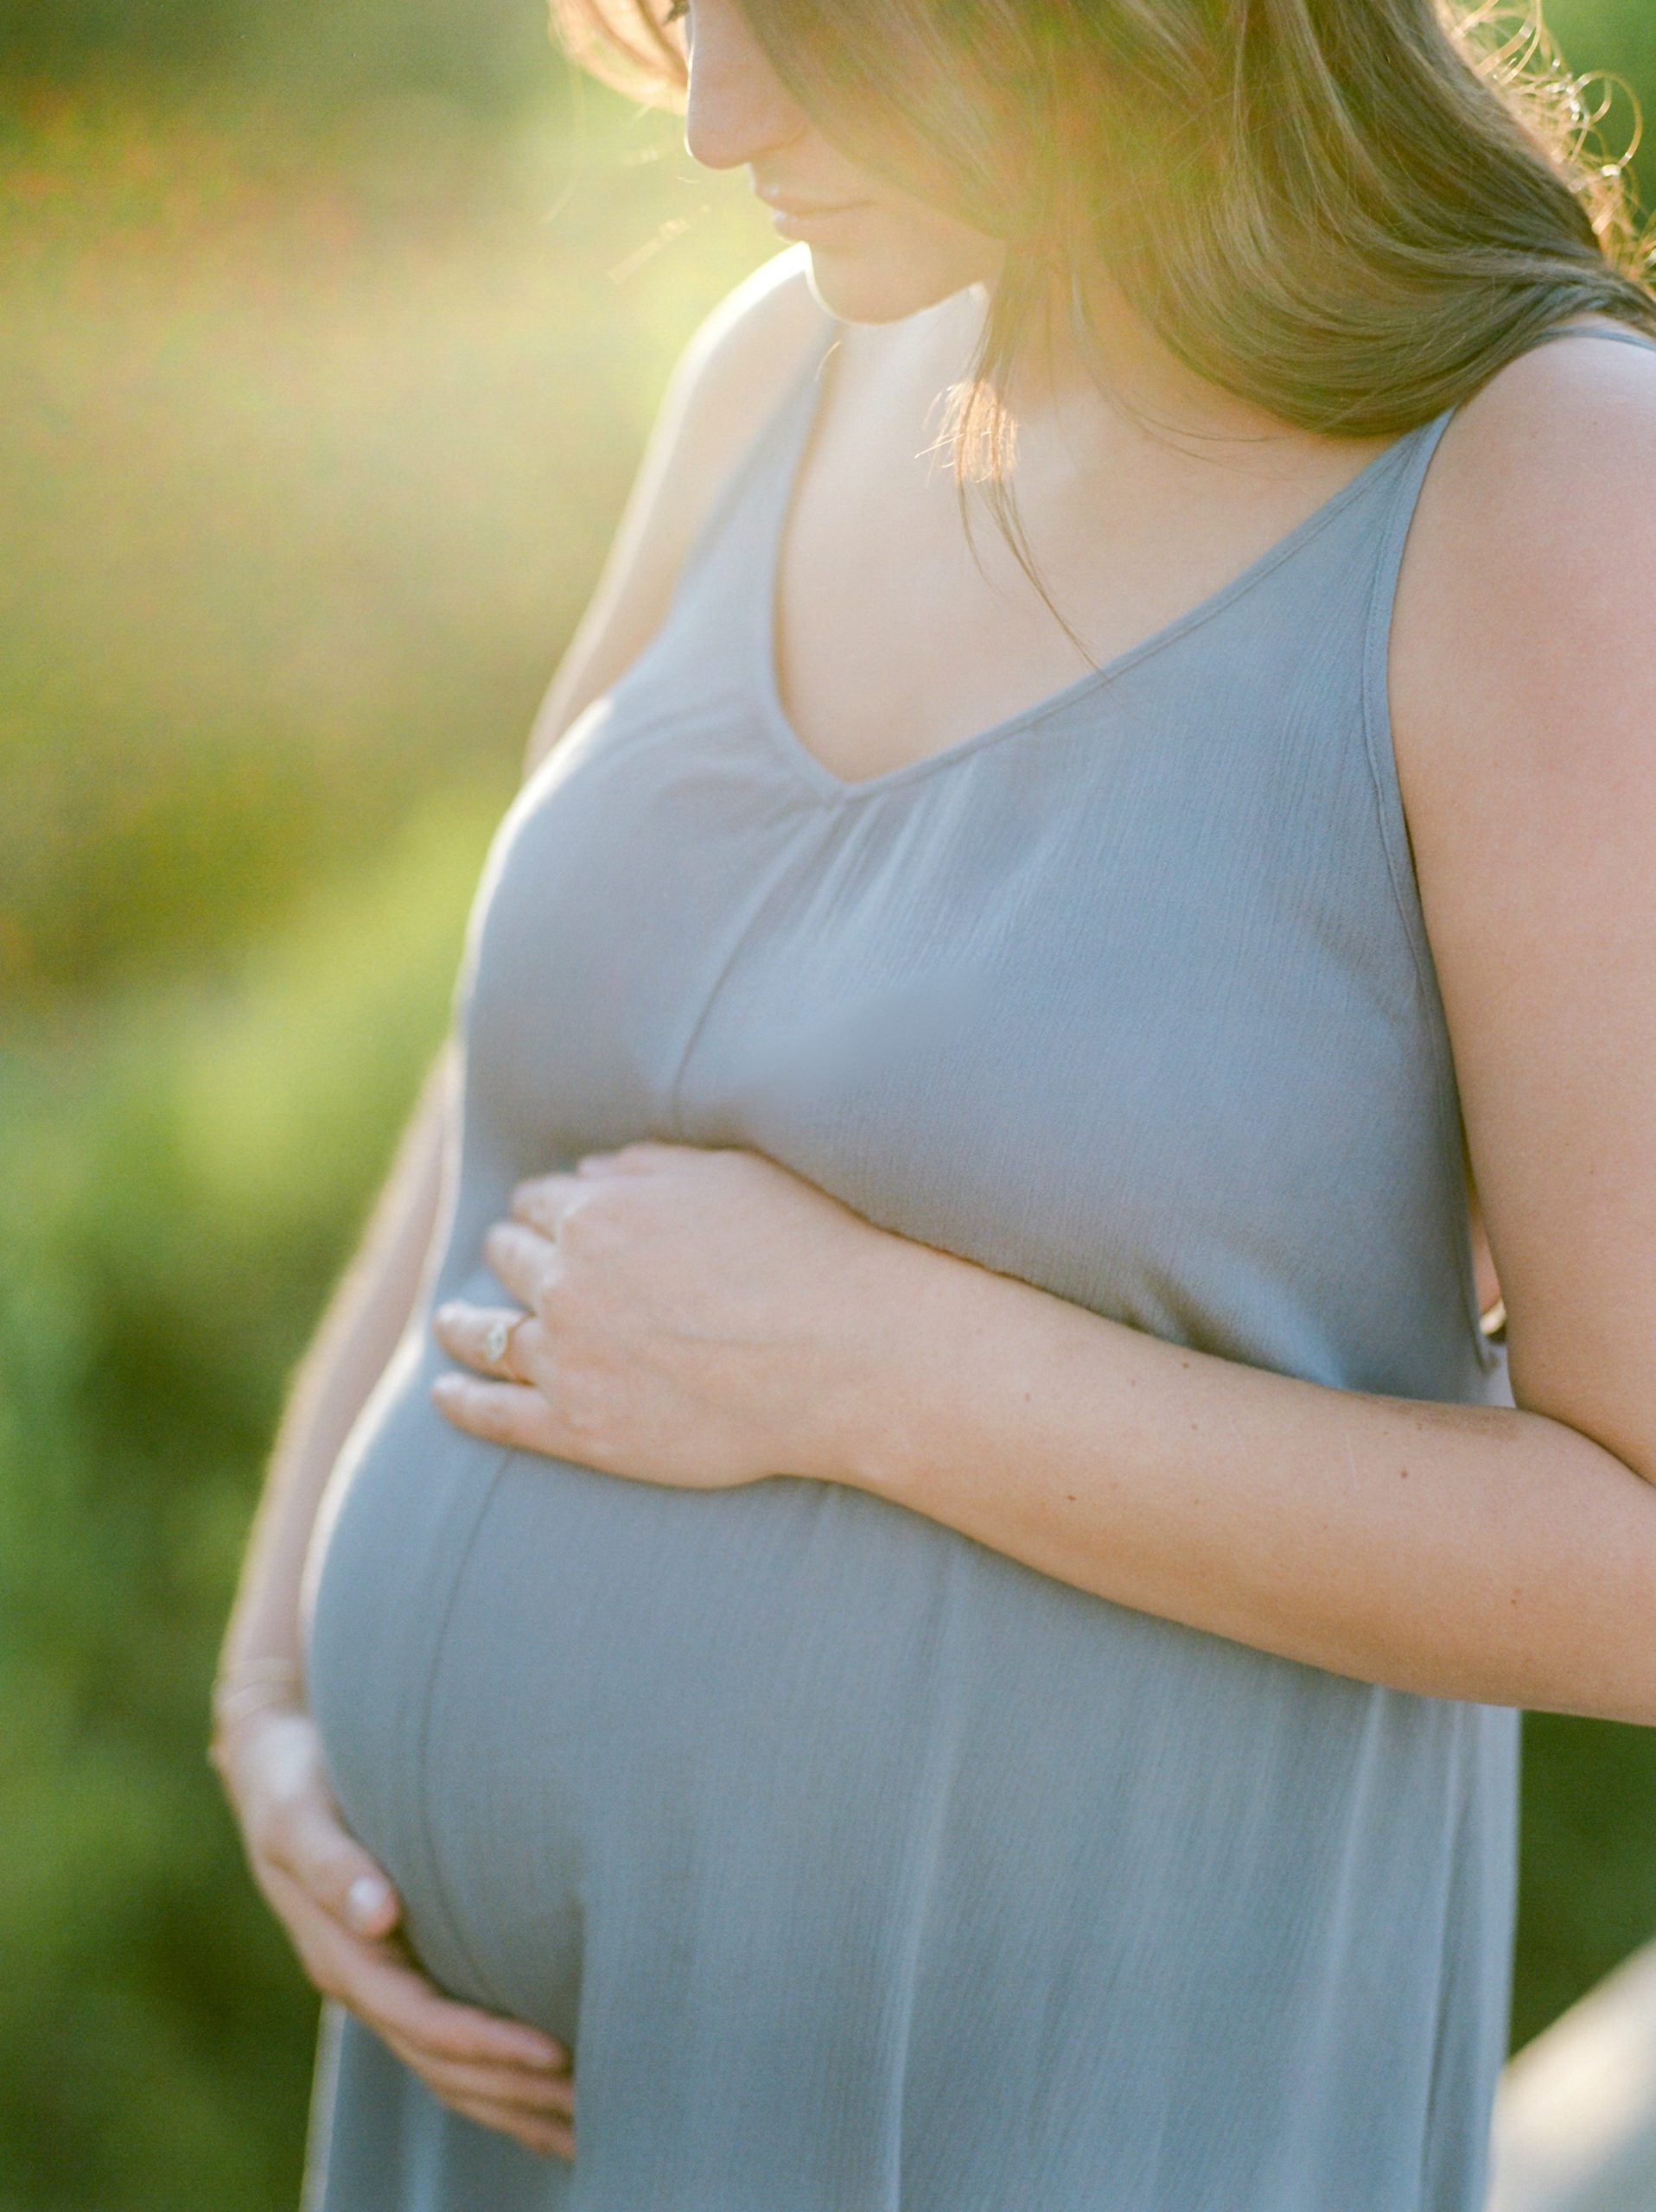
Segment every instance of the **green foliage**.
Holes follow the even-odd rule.
[[[1521,1907],[1513,2023],[1514,2044],[1526,2041],[1637,1946],[1656,1936],[1656,1730],[1533,1713],[1525,1718]]]
[[[436,808],[351,887],[328,893],[231,980],[213,989],[138,996],[110,1009],[69,1051],[11,1057],[0,1099],[9,1140],[0,1158],[0,1230],[9,1264],[0,1287],[0,2164],[28,2204],[144,2208],[277,2205],[294,2190],[313,2011],[245,1878],[202,1751],[205,1688],[263,1451],[294,1363],[442,1027],[462,918],[493,809]]]
[[[308,107],[331,107],[386,89],[438,92],[487,111],[508,105],[545,80],[551,67],[545,9],[534,0],[0,0],[0,71],[129,67],[135,63],[226,73],[283,88],[286,97]]]
[[[1546,0],[1545,20],[1570,69],[1584,76],[1589,109],[1608,104],[1597,138],[1605,159],[1620,159],[1640,137],[1641,118],[1644,137],[1633,166],[1646,209],[1656,207],[1656,16],[1645,0]]]
[[[602,94],[487,126],[444,101],[380,100],[303,134],[271,110],[198,93],[143,105],[84,88],[0,103],[0,200],[13,211],[0,289],[0,500],[8,545],[0,582],[0,1002],[150,975],[270,927],[303,887],[373,848],[417,791],[471,775],[509,776],[540,690],[589,591],[671,358],[700,312],[775,243],[739,180],[691,180],[671,118],[636,118]]]

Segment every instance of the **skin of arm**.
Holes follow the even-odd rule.
[[[1340,1390],[1173,1345],[868,1223],[760,1155],[645,1142],[523,1186],[484,1249],[527,1318],[512,1334],[513,1382],[443,1377],[435,1393],[450,1418],[476,1433],[640,1478],[713,1488],[783,1470],[867,1489],[1082,1590],[1292,1659],[1421,1694],[1656,1722],[1656,916],[1650,891],[1656,843],[1656,634],[1644,617],[1656,590],[1656,360],[1629,347],[1573,343],[1539,350],[1494,380],[1453,425],[1424,492],[1398,602],[1391,679],[1395,742],[1423,903],[1452,1039],[1471,1157],[1506,1302],[1513,1408],[1444,1405]],[[437,1315],[439,1340],[465,1366],[488,1371],[483,1309],[455,1306]]]
[[[320,1501],[341,1446],[413,1314],[439,1212],[455,1075],[452,1048],[445,1048],[430,1071],[358,1251],[340,1282],[296,1375],[278,1433],[220,1662],[211,1754],[237,1818],[254,1878],[317,1989],[360,2014],[436,2094],[482,2124],[500,2126],[532,2150],[568,2155],[572,2095],[566,2051],[536,2031],[447,2000],[417,1968],[396,1935],[401,1904],[379,1868],[345,1828],[332,1799],[317,1732],[303,1705],[300,1615],[307,1552]]]
[[[307,1548],[323,1487],[344,1440],[411,1316],[436,1217],[452,1072],[447,1048],[429,1075],[358,1251],[334,1294],[296,1374],[276,1439],[220,1662],[220,1679],[236,1678],[266,1664],[300,1667],[299,1603]]]
[[[415,1311],[431,1255],[458,1076],[452,1044],[432,1069],[365,1236],[298,1370],[277,1437],[221,1653],[212,1754],[240,1826],[255,1877],[317,1987],[361,2016],[445,2103],[544,2153],[572,2156],[573,2088],[567,2050],[538,2031],[449,2000],[421,1974],[396,1936],[400,1905],[384,1875],[344,1827],[328,1790],[318,1735],[302,1702],[300,1625],[306,1560],[322,1494],[342,1445]],[[596,597],[556,675],[527,744],[525,774],[634,657],[664,616],[678,566],[717,485],[753,431],[755,396],[783,390],[821,324],[799,255],[780,256],[734,292],[698,331],[676,371]]]

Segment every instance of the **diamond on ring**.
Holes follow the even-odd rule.
[[[496,1316],[489,1324],[483,1338],[483,1351],[491,1364],[498,1365],[505,1357],[510,1343],[511,1325],[503,1317]]]

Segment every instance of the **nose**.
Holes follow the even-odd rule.
[[[689,79],[685,114],[685,146],[699,165],[721,171],[760,160],[798,138],[808,127],[807,118],[786,91],[748,28],[736,0],[694,0],[689,48]]]

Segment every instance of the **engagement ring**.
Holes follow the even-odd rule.
[[[490,1365],[516,1382],[523,1380],[509,1358],[513,1332],[525,1316],[519,1315],[509,1320],[499,1315],[489,1323],[483,1338],[482,1349]]]

